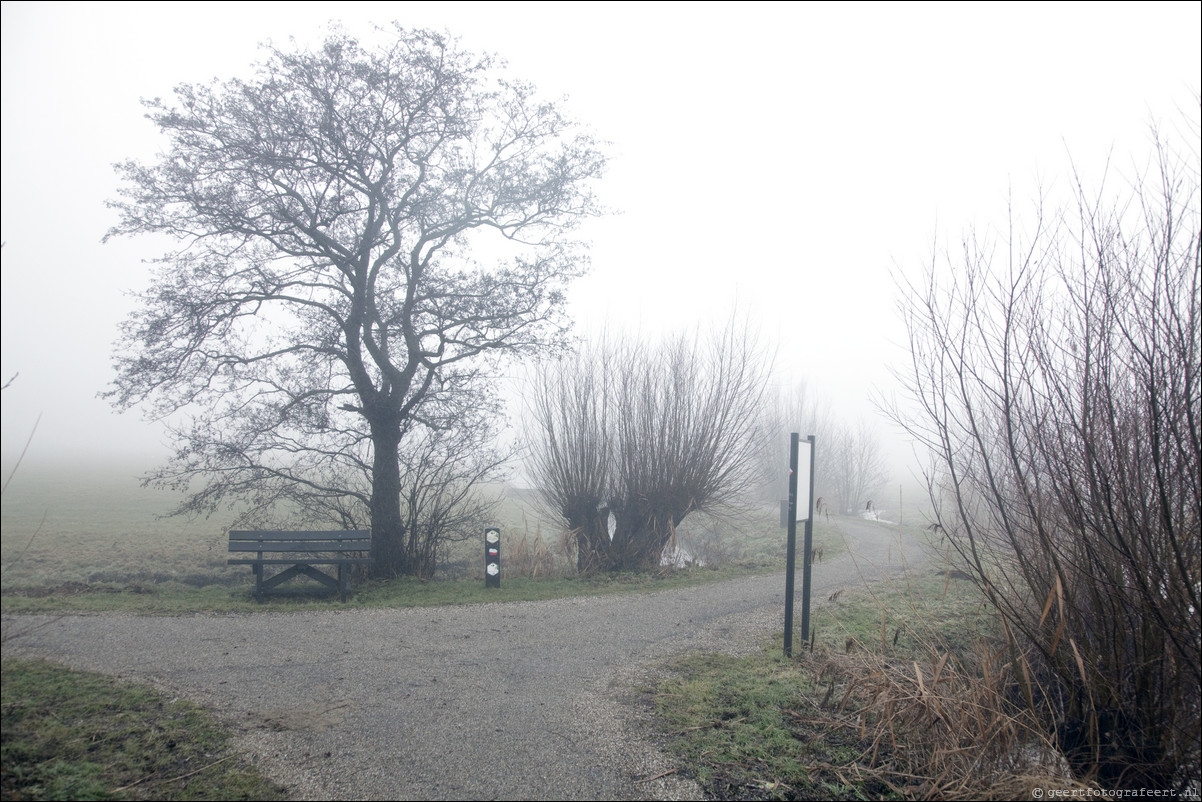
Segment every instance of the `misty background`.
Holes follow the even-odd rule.
[[[169,96],[175,84],[250,76],[261,42],[316,44],[324,37],[331,14],[367,42],[388,22],[449,31],[469,50],[498,53],[522,77],[610,143],[611,167],[597,190],[613,213],[585,224],[593,271],[572,289],[570,310],[583,336],[606,327],[646,336],[725,321],[737,304],[777,346],[776,382],[787,389],[802,380],[847,423],[869,420],[877,427],[901,482],[909,444],[876,415],[869,396],[894,392],[890,368],[906,358],[893,277],[917,276],[935,253],[956,247],[966,229],[995,233],[1006,225],[1010,202],[1020,222],[1037,198],[1067,195],[1074,163],[1088,181],[1109,162],[1108,181],[1121,185],[1143,165],[1153,121],[1172,127],[1197,100],[1202,51],[1202,5],[1196,3],[881,5],[761,3],[342,3],[335,6],[256,3],[4,3],[3,12],[2,380],[20,374],[2,398],[3,458],[6,474],[37,424],[26,465],[105,468],[129,477],[158,465],[169,452],[161,426],[131,413],[119,415],[98,395],[111,381],[111,343],[149,274],[143,261],[160,255],[169,244],[146,237],[99,242],[117,217],[104,203],[116,197],[115,161],[150,161],[162,146],[138,99]]]

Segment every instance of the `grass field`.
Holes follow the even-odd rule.
[[[38,469],[23,466],[3,495],[2,600],[4,611],[120,611],[163,614],[203,611],[294,609],[298,605],[330,603],[325,597],[284,596],[259,606],[250,601],[251,571],[245,566],[227,566],[227,532],[234,514],[198,520],[167,516],[180,497],[171,493],[141,486],[135,467],[118,466],[102,471],[79,468]],[[783,567],[786,540],[775,509],[767,505],[728,521],[692,516],[677,532],[678,545],[695,561],[691,568],[657,577],[601,577],[585,580],[574,579],[562,529],[542,519],[531,493],[501,487],[496,519],[502,530],[502,592],[481,594],[483,559],[481,533],[467,533],[464,541],[452,545],[435,582],[362,583],[351,603],[376,606],[455,603],[475,599],[493,601],[656,589]],[[841,546],[841,539],[819,525],[815,541],[829,560]]]
[[[134,466],[116,466],[107,470],[61,467],[52,469],[21,467],[4,493],[2,503],[3,583],[5,587],[51,587],[68,584],[177,582],[194,586],[234,583],[238,573],[226,565],[225,522],[217,519],[190,521],[180,518],[167,518],[178,497],[163,491],[142,488]]]

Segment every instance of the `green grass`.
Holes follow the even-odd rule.
[[[967,581],[949,578],[942,569],[928,566],[902,580],[877,586],[873,591],[840,594],[834,601],[816,600],[814,653],[799,647],[800,632],[795,633],[795,658],[784,659],[781,636],[757,654],[741,657],[707,654],[686,655],[666,663],[669,678],[646,694],[667,737],[668,748],[712,797],[726,799],[888,799],[900,796],[870,771],[859,771],[873,745],[858,735],[858,727],[831,727],[831,717],[848,714],[837,710],[838,693],[833,703],[827,696],[831,685],[821,674],[822,654],[874,651],[900,663],[928,657],[932,647],[956,650],[971,648],[973,640],[996,634],[994,619],[987,613],[975,588]]]
[[[882,798],[887,787],[857,788],[846,783],[836,774],[807,768],[816,764],[840,765],[856,760],[863,747],[856,739],[810,725],[792,713],[806,708],[805,699],[818,693],[811,677],[793,661],[784,659],[777,652],[739,658],[723,655],[694,655],[674,662],[675,677],[659,686],[652,698],[680,764],[690,767],[700,785],[710,796],[720,799],[790,798],[833,799]]]
[[[44,662],[4,660],[2,666],[3,733],[1,742],[3,799],[88,800],[123,799],[191,800],[286,799],[283,789],[260,776],[230,749],[228,734],[204,711],[191,703],[168,701],[150,686],[124,683],[98,674],[73,671]]]
[[[815,599],[811,622],[811,633],[815,648],[838,652],[868,651],[909,659],[924,656],[932,645],[957,654],[971,649],[976,642],[995,633],[996,618],[974,585],[954,572],[950,578],[944,567],[929,564],[895,582],[883,582],[862,591],[840,593],[833,598]],[[799,627],[794,634],[795,651],[802,640]]]
[[[411,607],[543,600],[568,597],[651,592],[698,585],[758,573],[764,569],[756,566],[731,565],[716,570],[698,567],[666,570],[657,574],[607,574],[591,576],[532,579],[521,577],[503,578],[500,588],[486,588],[483,580],[421,580],[405,578],[389,581],[366,581],[343,605],[335,595],[307,590],[317,586],[311,583],[296,590],[267,597],[261,604],[252,598],[248,569],[246,586],[235,588],[216,586],[193,588],[172,583],[121,586],[106,584],[69,586],[39,590],[6,591],[1,601],[4,613],[95,613],[118,612],[154,615],[177,615],[213,612],[257,612]]]

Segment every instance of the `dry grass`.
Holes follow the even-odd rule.
[[[529,521],[523,511],[522,518],[523,527],[520,533],[512,532],[507,534],[502,555],[503,569],[506,576],[534,579],[562,578],[575,574],[574,549],[568,532],[564,530],[557,535],[549,537],[544,535],[541,521],[536,520],[534,531],[530,531]]]
[[[1001,620],[962,573],[927,565],[873,586],[839,593],[815,611],[816,636],[796,658],[780,658],[778,649],[744,658],[696,657],[672,666],[679,676],[657,689],[656,703],[674,735],[673,747],[707,792],[718,798],[847,799],[878,798],[929,799],[1032,799],[1034,790],[1063,792],[1099,788],[1073,775],[1039,709],[1028,702],[1048,694],[1030,660],[1009,647]]]
[[[817,687],[789,714],[808,729],[834,730],[863,745],[861,754],[841,765],[817,764],[808,767],[861,787],[882,784],[907,799],[1031,799],[1034,788],[1064,790],[1097,788],[1074,778],[1039,703],[1050,696],[1031,658],[1013,647],[1004,623],[962,573],[952,571],[950,561],[931,576],[908,574],[898,585],[838,603],[826,637],[796,659]]]
[[[803,723],[849,732],[867,746],[858,759],[843,766],[816,765],[811,768],[834,772],[861,785],[875,779],[907,798],[934,799],[1028,799],[1033,788],[1087,788],[1073,780],[1062,757],[1030,712],[1013,701],[1023,667],[981,642],[976,653],[961,657],[931,649],[925,659],[907,661],[858,650],[851,654],[819,653],[804,655],[800,660],[826,688],[820,695],[792,714]]]

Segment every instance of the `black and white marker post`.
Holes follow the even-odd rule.
[[[499,528],[485,528],[485,573],[486,587],[500,588],[500,533]]]
[[[810,611],[813,502],[815,435],[807,436],[809,459],[808,479],[805,486],[806,492],[803,503],[799,505],[798,492],[800,437],[798,433],[792,433],[790,440],[790,453],[787,526],[787,553],[784,637],[784,657],[792,657],[793,602],[796,549],[796,525],[799,515],[803,513],[805,522],[803,549],[802,628],[803,641],[808,640]]]

